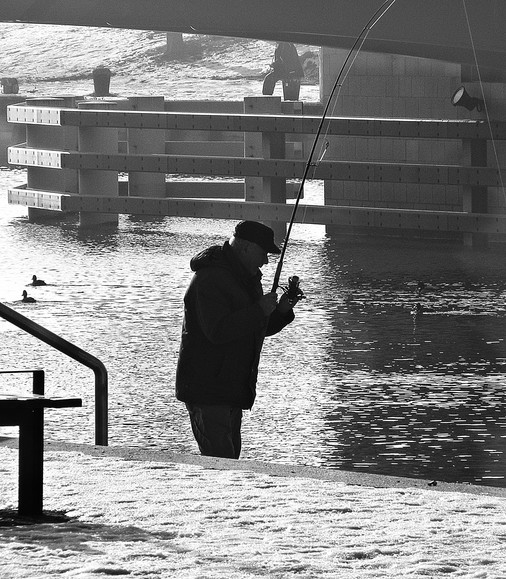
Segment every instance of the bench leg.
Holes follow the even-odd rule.
[[[27,412],[20,423],[19,442],[19,501],[18,510],[20,515],[41,515],[43,508],[43,409],[38,409]]]

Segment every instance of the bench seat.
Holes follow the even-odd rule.
[[[20,395],[0,392],[0,426],[19,426],[19,499],[18,510],[20,515],[42,515],[43,503],[43,459],[44,437],[44,422],[43,413],[45,408],[81,407],[83,401],[79,398],[57,397],[47,397],[43,395]]]

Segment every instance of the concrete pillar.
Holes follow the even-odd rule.
[[[165,129],[144,129],[130,128],[128,131],[128,150],[129,154],[139,154],[148,155],[165,153]],[[139,172],[130,172],[128,176],[128,196],[134,196],[164,198],[166,195],[165,174],[161,173]],[[164,96],[136,96],[128,98],[131,110],[138,111],[164,111]]]
[[[165,54],[168,59],[175,59],[183,57],[185,52],[185,47],[182,33],[176,32],[166,32],[166,52]]]
[[[76,129],[72,127],[65,127],[54,125],[26,124],[26,143],[28,147],[37,149],[62,151],[76,148]],[[27,188],[43,191],[62,192],[77,192],[77,174],[76,170],[41,167],[29,167],[27,169]],[[34,98],[26,100],[26,107],[50,107],[65,108],[74,106],[73,97],[54,97],[50,98]],[[62,218],[62,213],[33,207],[28,207],[28,214],[29,222],[41,222]]]
[[[312,139],[305,136],[294,134],[285,134],[285,152],[286,158],[290,158],[302,160],[306,160],[312,145]],[[281,106],[282,108],[282,114],[294,116],[297,115],[303,115],[304,109],[304,103],[301,101],[284,101]],[[286,183],[286,193],[288,199],[295,199],[299,191],[300,181],[292,181]],[[304,198],[304,193],[302,193],[301,198]]]
[[[245,200],[272,203],[286,203],[286,179],[278,177],[245,177]],[[285,159],[285,133],[251,133],[244,134],[244,157],[269,158]],[[280,115],[282,111],[280,97],[270,96],[263,96],[259,97],[244,97],[244,114],[275,114]],[[286,223],[272,221],[267,223],[274,231],[276,240],[280,243],[286,233]]]
[[[19,86],[18,79],[13,77],[2,77],[0,80],[0,85],[1,83],[3,93],[8,94],[19,94]]]
[[[485,186],[473,186],[465,185],[463,188],[463,211],[474,213],[488,213],[488,188]],[[487,167],[487,143],[485,140],[473,139],[465,139],[463,142],[463,152],[466,165],[477,167]],[[488,236],[484,233],[464,233],[464,244],[468,246],[477,247],[486,247],[488,243]]]
[[[118,195],[118,171],[103,170],[98,163],[96,169],[79,169],[79,192],[81,196],[91,195],[112,197]],[[79,152],[90,152],[115,154],[118,150],[118,129],[107,127],[79,127],[78,131],[79,145]],[[104,224],[113,225],[118,225],[118,214],[88,211],[79,213],[79,223],[81,227],[91,227]],[[104,100],[89,100],[76,103],[80,109],[113,109],[117,107],[117,102]]]

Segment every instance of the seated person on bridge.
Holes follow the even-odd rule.
[[[295,46],[291,43],[285,42],[280,42],[275,51],[273,63],[270,66],[271,70],[266,76],[263,83],[262,95],[272,95],[277,81],[282,79],[284,100],[298,100],[301,80],[304,76],[304,72]]]

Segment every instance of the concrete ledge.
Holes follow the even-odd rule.
[[[196,454],[184,454],[168,451],[148,450],[139,448],[119,446],[100,446],[53,441],[48,441],[45,446],[46,452],[56,451],[79,452],[91,456],[119,458],[134,461],[167,462],[197,465],[207,469],[248,471],[281,477],[298,478],[308,478],[340,482],[350,485],[378,488],[416,488],[426,490],[445,492],[456,492],[487,496],[506,497],[506,488],[455,483],[373,474],[362,472],[274,463],[258,461],[225,459],[201,456]],[[0,439],[1,445],[13,448],[18,446],[18,438]]]

